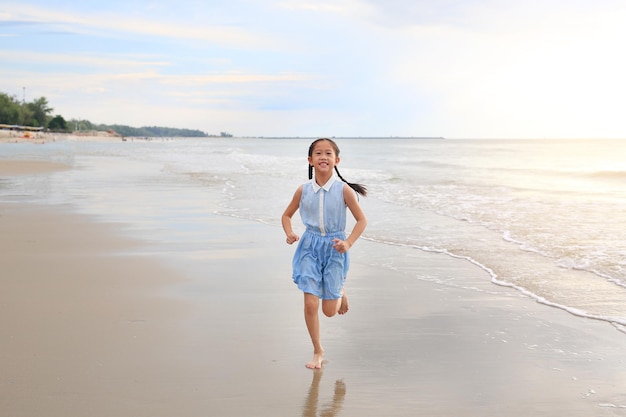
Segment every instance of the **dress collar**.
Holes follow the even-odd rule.
[[[320,189],[324,188],[323,189],[328,192],[333,184],[337,179],[334,175],[322,186],[318,185],[315,179],[310,180],[312,184],[314,192],[317,193]]]

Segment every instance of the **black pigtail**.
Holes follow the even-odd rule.
[[[351,187],[354,191],[363,196],[367,196],[367,189],[364,185],[356,183],[351,183],[345,180],[341,175],[336,165],[335,167],[335,171],[340,179]]]

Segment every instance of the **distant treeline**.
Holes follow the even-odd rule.
[[[73,131],[113,131],[118,134],[125,137],[208,137],[208,134],[199,130],[189,129],[182,129],[166,127],[148,126],[138,128],[129,126],[116,124],[112,125],[100,124],[94,124],[87,120],[70,120],[68,124]]]
[[[218,135],[210,135],[199,130],[151,126],[137,128],[123,125],[116,125],[94,124],[87,120],[79,120],[73,119],[68,121],[61,115],[52,116],[53,109],[45,97],[38,98],[31,102],[21,101],[16,97],[0,92],[0,124],[15,126],[35,127],[57,132],[94,131],[113,131],[119,135],[133,137],[206,137],[210,136],[233,137],[230,133],[222,132]]]
[[[182,129],[156,126],[135,128],[133,127],[121,125],[112,125],[108,126],[104,125],[99,125],[105,128],[104,130],[112,130],[123,136],[142,137],[207,137],[208,134],[199,130],[189,129]]]

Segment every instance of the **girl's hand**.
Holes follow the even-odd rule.
[[[299,240],[299,236],[294,233],[291,233],[287,235],[286,240],[287,244],[291,244],[290,245]]]
[[[351,246],[348,242],[336,238],[332,240],[334,244],[332,247],[340,253],[345,253],[349,250]]]

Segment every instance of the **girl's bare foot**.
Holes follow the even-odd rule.
[[[314,355],[312,361],[308,362],[306,365],[307,368],[312,369],[321,369],[324,361],[324,353],[323,351],[319,353],[314,353]]]
[[[345,290],[343,290],[342,294],[341,303],[338,312],[338,314],[342,315],[347,313],[349,309],[349,305],[347,296],[345,292]]]

